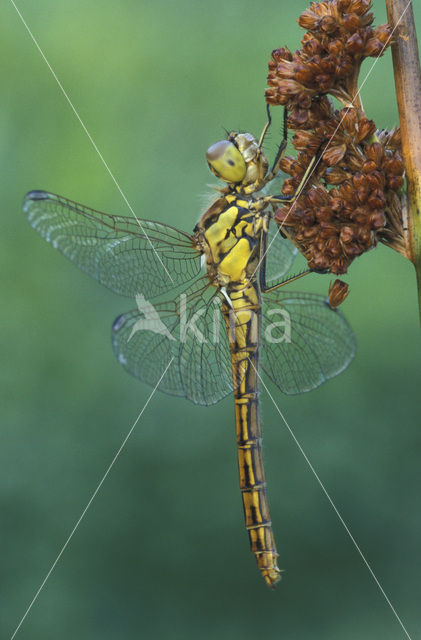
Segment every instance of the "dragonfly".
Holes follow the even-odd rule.
[[[287,279],[297,250],[280,232],[273,219],[276,203],[290,201],[298,196],[271,195],[266,192],[274,184],[279,160],[286,146],[286,132],[271,169],[263,148],[263,141],[270,122],[270,117],[258,141],[251,133],[232,132],[209,148],[206,155],[209,168],[223,183],[210,207],[204,212],[190,234],[163,223],[104,213],[46,191],[31,191],[25,196],[24,209],[30,224],[40,235],[80,268],[117,294],[136,300],[135,308],[118,316],[112,326],[112,346],[118,360],[129,373],[166,394],[183,397],[198,405],[212,405],[232,393],[234,401],[240,487],[250,546],[265,581],[272,589],[280,578],[275,540],[271,522],[262,454],[262,432],[259,405],[261,373],[265,374],[285,394],[298,394],[312,390],[341,372],[349,365],[355,353],[355,337],[342,311],[331,308],[325,296],[284,290],[284,286],[302,274]]]

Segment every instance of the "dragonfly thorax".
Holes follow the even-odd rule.
[[[225,287],[248,282],[255,274],[258,264],[260,252],[260,241],[262,226],[266,223],[266,217],[257,212],[254,208],[255,199],[242,197],[232,193],[219,198],[202,217],[195,229],[198,248],[203,252],[206,258],[207,273],[214,286]]]

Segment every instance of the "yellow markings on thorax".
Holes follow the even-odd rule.
[[[237,207],[231,206],[220,214],[216,221],[205,231],[205,236],[212,250],[218,245],[223,242],[226,237],[227,229],[230,229],[234,225],[238,212]]]
[[[246,200],[241,199],[237,198],[236,201],[236,205],[239,207],[246,209],[248,209],[250,205],[250,203]]]
[[[219,263],[219,271],[223,274],[229,276],[232,281],[239,281],[245,278],[245,269],[249,261],[251,252],[249,241],[245,238],[240,238],[230,250],[226,257]]]
[[[233,282],[238,282],[246,278],[246,269],[251,257],[253,240],[256,234],[255,223],[255,218],[250,210],[250,202],[230,194],[226,196],[228,208],[221,212],[215,221],[205,230],[205,237],[210,249],[213,260],[220,274]]]

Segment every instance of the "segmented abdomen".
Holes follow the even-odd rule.
[[[237,444],[240,481],[246,526],[249,535],[251,550],[255,554],[258,566],[268,585],[272,588],[280,578],[280,571],[277,565],[277,552],[272,528],[266,489],[266,484],[261,445],[262,439],[259,406],[259,390],[258,365],[261,328],[261,316],[260,293],[255,285],[249,284],[245,286],[237,285],[229,289],[228,293],[233,305],[231,309],[226,301],[223,305],[223,311],[229,337],[233,372]]]

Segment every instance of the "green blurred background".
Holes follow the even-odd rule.
[[[180,399],[155,395],[20,630],[17,638],[105,639],[126,638],[192,639],[281,638],[288,639],[397,639],[405,636],[272,404],[263,393],[264,447],[272,513],[284,579],[273,594],[266,587],[249,552],[238,487],[232,403],[229,398],[216,406],[202,409]],[[132,304],[109,293],[66,261],[31,229],[20,210],[24,192],[36,188],[51,190],[99,209],[131,215],[25,29],[11,3],[2,2],[0,147],[2,186],[0,270],[2,288],[0,506],[0,637],[9,638],[151,391],[126,373],[114,359],[110,343],[110,323]],[[204,150],[224,133],[222,127],[246,129],[258,134],[265,120],[263,93],[270,50],[284,44],[296,49],[302,34],[295,21],[307,2],[230,0],[162,2],[24,0],[17,5],[137,214],[192,230],[212,179],[204,159]],[[347,372],[315,392],[297,398],[271,391],[413,638],[421,635],[421,522],[420,337],[412,266],[392,250],[380,247],[352,264],[348,279],[352,293],[343,307],[358,337],[358,355]],[[379,61],[362,91],[366,112],[382,128],[397,124],[390,52]],[[330,278],[312,276],[300,288],[325,292]],[[377,2],[377,24],[385,21],[384,6]],[[416,7],[418,26],[421,33],[421,11]]]

